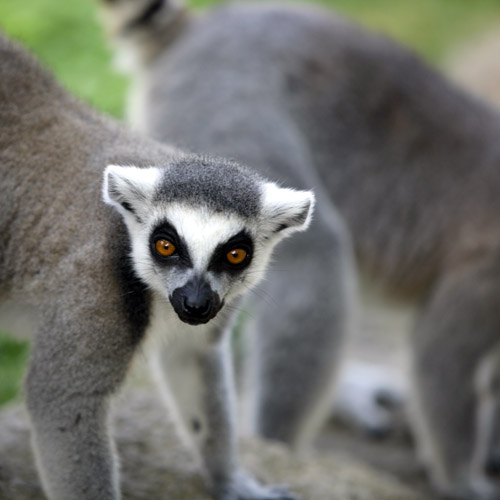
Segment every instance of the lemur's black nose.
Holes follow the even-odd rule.
[[[185,297],[184,300],[183,305],[185,312],[194,317],[204,318],[209,315],[211,308],[211,303],[208,297],[204,301],[204,297],[198,297],[195,299],[189,297]]]
[[[199,277],[194,277],[183,286],[176,289],[170,298],[172,304],[177,314],[181,320],[189,324],[196,325],[206,323],[216,315],[222,306],[220,299],[217,293],[213,291],[207,281]]]

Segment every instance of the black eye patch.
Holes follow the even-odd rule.
[[[158,264],[166,266],[169,265],[175,265],[187,267],[193,267],[192,262],[185,242],[178,234],[174,226],[167,221],[164,221],[157,225],[151,233],[149,241],[150,251],[153,257]],[[157,250],[157,242],[160,240],[166,240],[175,246],[175,252],[171,255],[165,257],[159,254]]]
[[[249,234],[243,230],[232,237],[227,241],[217,246],[213,254],[208,267],[208,271],[219,272],[225,272],[236,273],[241,271],[249,265],[252,259],[254,247],[253,241]],[[228,259],[228,254],[233,252],[237,250],[245,254],[245,258],[240,262],[236,264],[232,263]]]

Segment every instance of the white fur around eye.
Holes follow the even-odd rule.
[[[194,274],[203,275],[210,283],[213,289],[224,299],[242,293],[237,283],[232,281],[227,276],[215,276],[207,270],[216,248],[247,227],[244,220],[234,214],[212,212],[205,207],[194,207],[186,203],[174,202],[172,203],[155,203],[153,207],[141,213],[141,222],[134,221],[134,216],[125,217],[132,243],[132,260],[138,276],[165,299],[177,288],[185,284]],[[186,268],[160,268],[151,253],[150,244],[151,235],[162,222],[167,222],[174,228],[183,244],[193,266]]]
[[[191,207],[185,204],[179,204],[175,203],[170,206],[168,210],[168,220],[176,229],[179,236],[186,242],[192,262],[195,268],[200,271],[207,267],[215,249],[219,245],[224,243],[240,231],[245,227],[244,221],[236,215],[232,214],[227,214],[215,213],[202,208],[197,208]]]

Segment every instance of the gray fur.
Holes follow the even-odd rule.
[[[314,434],[304,430],[328,389],[346,316],[349,250],[341,224],[332,205],[332,199],[349,227],[360,271],[394,298],[414,304],[420,313],[412,335],[417,437],[435,487],[446,493],[466,497],[499,498],[498,478],[488,478],[488,487],[477,488],[469,472],[476,438],[473,378],[479,361],[497,341],[500,328],[498,275],[500,270],[500,121],[497,114],[444,79],[408,51],[384,37],[373,35],[330,13],[315,8],[267,3],[225,5],[200,16],[185,17],[175,26],[176,40],[167,42],[143,35],[142,41],[157,58],[139,60],[131,103],[131,121],[154,137],[199,152],[229,156],[257,167],[263,173],[296,186],[314,187],[318,195],[317,217],[309,233],[282,247],[280,269],[271,271],[264,291],[280,301],[279,307],[259,303],[256,324],[258,343],[257,427],[264,435],[295,443]]]
[[[37,330],[26,380],[27,405],[31,416],[34,449],[44,489],[50,500],[116,500],[120,498],[117,464],[107,418],[111,398],[123,381],[133,356],[144,338],[153,337],[166,348],[167,368],[178,414],[193,406],[197,413],[186,415],[187,423],[195,419],[202,425],[204,441],[193,439],[209,483],[217,499],[290,499],[289,493],[265,487],[250,479],[238,466],[232,410],[232,381],[224,338],[231,314],[225,308],[207,325],[197,327],[181,322],[167,296],[140,275],[141,264],[133,252],[143,236],[148,217],[164,217],[178,200],[197,203],[207,219],[199,234],[184,237],[202,237],[220,210],[242,213],[257,247],[246,271],[252,284],[256,265],[262,275],[273,245],[280,239],[272,230],[285,217],[294,220],[306,201],[309,217],[314,199],[311,193],[296,193],[298,201],[290,200],[290,192],[274,187],[274,198],[264,196],[271,184],[234,163],[185,154],[136,135],[96,113],[68,95],[32,57],[0,35],[0,300],[18,310],[28,310]],[[241,270],[238,278],[218,277],[227,302],[246,291],[246,274]],[[184,387],[184,376],[175,375],[175,366],[187,377],[201,380],[196,395]],[[212,201],[205,188],[218,185]],[[110,207],[102,201],[102,178],[107,165],[103,194]],[[204,269],[195,269],[207,279],[212,279]],[[185,279],[191,270],[176,270]],[[235,193],[235,181],[246,189]],[[166,288],[173,286],[166,271]],[[177,359],[173,353],[182,353],[185,358]]]
[[[264,181],[253,172],[243,168],[238,164],[225,160],[187,156],[170,165],[169,169],[164,172],[162,181],[154,199],[163,202],[183,201],[192,204],[202,204],[217,212],[232,212],[247,218],[257,217],[260,209],[261,186]]]

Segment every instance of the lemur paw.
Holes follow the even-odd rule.
[[[214,495],[217,500],[299,500],[296,495],[288,491],[286,487],[282,486],[264,486],[242,471],[235,473],[232,479],[225,484],[221,484],[214,488]]]

